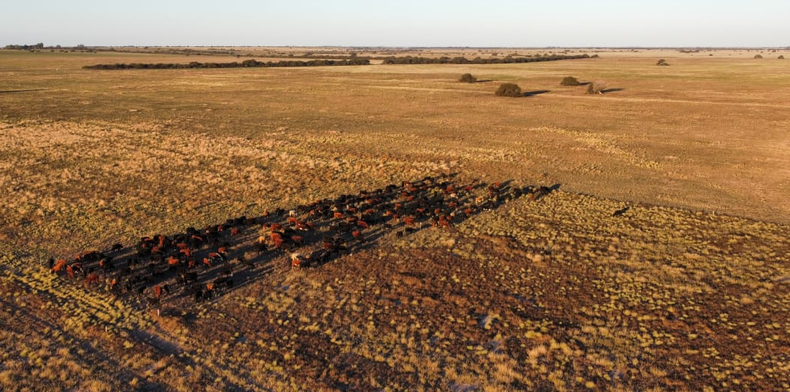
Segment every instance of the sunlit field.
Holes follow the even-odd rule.
[[[86,70],[82,66],[121,63],[280,61],[311,55],[344,58],[346,48],[235,48],[233,53],[172,54],[152,48],[128,48],[114,52],[0,51],[0,390],[216,390],[514,391],[533,390],[650,391],[787,390],[790,386],[790,202],[790,72],[789,51],[568,50],[567,54],[598,54],[596,58],[517,64],[464,64],[381,65],[379,57],[399,56],[488,58],[533,55],[547,51],[504,49],[359,51],[356,56],[373,56],[370,66],[145,70]],[[175,273],[156,278],[173,289],[155,303],[152,282],[140,283],[130,290],[112,288],[111,281],[135,257],[142,236],[175,238],[190,226],[201,231],[241,216],[249,217],[218,234],[218,243],[192,246],[201,259],[225,246],[227,255],[199,271],[202,285],[232,268],[236,285],[198,303]],[[115,271],[85,260],[85,276],[51,272],[48,258],[71,261],[91,249],[107,254],[118,243]],[[297,252],[306,265],[332,234],[344,238],[346,250],[308,268],[291,268]],[[307,204],[357,194],[360,202],[344,204],[340,215],[314,216]],[[565,76],[607,85],[603,94],[586,94],[587,86],[560,86]],[[281,247],[272,224],[292,227],[300,239]],[[493,92],[505,82],[519,84],[524,97],[498,97]],[[341,221],[355,225],[345,233],[333,232]],[[475,75],[478,83],[459,83],[464,73]],[[377,208],[367,219],[362,213],[365,202]],[[87,283],[88,267],[93,267],[98,280]]]

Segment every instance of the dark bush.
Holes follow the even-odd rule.
[[[657,63],[655,64],[658,66],[669,66],[670,64],[665,61],[667,60],[663,59],[659,59]]]
[[[218,63],[211,63],[191,62],[187,64],[175,63],[139,64],[140,63],[126,64],[101,64],[90,66],[84,66],[85,69],[99,69],[103,70],[120,69],[173,69],[196,68],[227,68],[250,67],[307,67],[332,66],[370,65],[369,59],[365,58],[359,58],[348,60],[325,60],[293,61],[261,62],[250,59],[242,62]]]
[[[522,96],[522,92],[520,87],[516,84],[512,83],[502,83],[495,93],[497,96],[518,97]]]
[[[587,92],[587,94],[603,94],[603,93],[606,88],[606,84],[602,82],[593,82],[588,85]]]
[[[786,58],[782,55],[781,55],[777,57],[779,58],[777,59],[781,59],[779,60],[784,59]]]
[[[579,86],[580,82],[574,77],[570,76],[563,78],[560,84],[563,86]]]
[[[470,83],[476,83],[478,79],[469,73],[465,73],[460,77],[459,82]]]
[[[548,61],[552,61],[591,58],[586,54],[579,55],[565,56],[559,55],[540,57],[513,57],[511,54],[504,58],[477,58],[470,60],[463,57],[458,57],[452,58],[446,57],[432,58],[408,56],[396,57],[387,57],[382,59],[382,64],[388,65],[397,64],[489,64],[516,63],[526,63]]]
[[[758,54],[754,56],[754,59],[761,59],[764,57],[759,54]]]

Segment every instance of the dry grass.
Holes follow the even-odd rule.
[[[0,350],[0,390],[336,390],[345,387],[356,390],[787,390],[790,356],[788,243],[790,208],[785,200],[790,180],[787,128],[790,91],[786,62],[753,60],[754,52],[679,53],[666,51],[601,52],[601,59],[518,65],[464,66],[376,66],[333,69],[202,70],[100,72],[80,70],[81,65],[108,62],[171,62],[172,56],[153,54],[19,53],[0,50]],[[40,268],[49,255],[72,256],[75,252],[224,220],[429,175],[459,171],[461,178],[512,179],[518,184],[561,184],[561,191],[533,203],[525,198],[470,219],[452,231],[426,230],[402,239],[386,235],[377,246],[313,270],[273,274],[211,303],[165,310],[156,318],[130,303],[59,280]],[[491,94],[493,83],[459,84],[456,76],[468,72],[495,83],[511,82],[551,91],[522,100],[501,100]],[[557,80],[570,73],[584,80],[604,80],[623,90],[589,98],[582,89],[558,89]],[[428,50],[410,54],[441,56],[455,51]],[[655,67],[655,58],[666,58],[673,67]],[[291,49],[277,49],[260,54],[279,57]],[[611,216],[627,204],[630,208],[620,217]]]
[[[144,124],[168,125],[170,132],[199,133],[264,140],[281,131],[285,140],[300,141],[305,135],[315,138],[302,151],[324,151],[331,155],[375,151],[390,159],[456,162],[459,171],[500,178],[506,175],[536,183],[544,172],[566,189],[624,200],[637,200],[784,222],[790,217],[782,192],[789,179],[785,132],[790,86],[783,76],[788,64],[777,61],[756,62],[729,51],[713,56],[659,52],[646,59],[647,53],[610,53],[599,59],[542,64],[475,66],[436,65],[351,67],[342,69],[208,70],[102,72],[79,70],[79,66],[105,59],[84,54],[21,53],[1,51],[4,67],[2,91],[43,90],[0,94],[0,101],[6,121],[35,119],[102,122],[116,126]],[[659,165],[653,169],[636,168],[599,150],[558,135],[532,135],[530,128],[550,127],[589,134]],[[458,74],[467,72],[497,82],[512,82],[548,92],[524,101],[504,102],[488,95],[494,88],[488,83],[466,85],[454,83]],[[602,98],[586,96],[582,90],[556,88],[556,81],[570,73],[584,80],[606,80],[611,87],[624,89]],[[673,67],[654,67],[655,57],[673,62]],[[124,54],[124,62],[134,61],[134,55]]]

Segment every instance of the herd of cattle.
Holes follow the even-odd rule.
[[[499,183],[487,184],[477,181],[466,184],[456,184],[451,176],[436,176],[352,195],[341,195],[333,200],[325,199],[301,206],[289,211],[279,209],[256,218],[239,217],[200,229],[191,227],[179,234],[142,237],[132,248],[117,244],[105,251],[94,250],[81,253],[70,259],[49,259],[48,266],[52,272],[90,287],[108,290],[116,295],[141,297],[152,305],[158,305],[164,297],[191,297],[197,302],[210,299],[240,284],[248,282],[280,265],[284,268],[305,268],[319,266],[344,254],[373,244],[382,236],[394,231],[397,238],[427,227],[446,229],[481,211],[493,209],[505,202],[526,195],[535,200],[551,192],[552,187],[518,187]]]

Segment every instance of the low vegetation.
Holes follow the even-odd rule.
[[[563,78],[560,84],[560,85],[565,86],[578,86],[581,84],[576,78],[572,76],[568,76],[568,77]]]
[[[535,200],[525,194],[492,211],[476,215],[452,228],[426,228],[405,238],[386,232],[378,244],[314,269],[290,270],[282,260],[256,284],[246,285],[218,299],[193,305],[174,296],[157,314],[140,310],[133,298],[120,300],[103,289],[85,289],[34,265],[0,270],[0,349],[4,353],[0,384],[3,390],[141,390],[362,390],[425,391],[467,389],[503,391],[544,390],[714,390],[736,386],[740,390],[781,390],[790,380],[787,362],[790,344],[790,270],[782,257],[790,250],[787,227],[718,215],[632,204],[563,192],[553,192]]]
[[[256,73],[198,69],[188,72],[83,72],[85,63],[177,61],[173,54],[0,52],[0,272],[0,391],[478,391],[784,391],[790,384],[790,212],[784,191],[790,159],[785,145],[790,83],[776,62],[755,62],[750,54],[688,56],[681,68],[646,69],[658,58],[675,54],[609,52],[599,61],[496,66],[486,70],[486,78],[549,89],[562,74],[577,73],[628,88],[627,93],[607,100],[577,95],[585,90],[563,87],[528,106],[494,97],[484,84],[464,86],[454,81],[467,66],[359,67],[260,70]],[[222,240],[231,245],[196,275],[202,285],[227,270],[238,284],[195,302],[187,285],[171,284],[156,309],[148,303],[156,288],[112,290],[94,256],[98,281],[50,272],[49,256],[72,260],[83,250],[113,251],[116,274],[139,250],[175,251],[160,235],[201,232],[189,242],[215,239],[223,221]],[[322,200],[320,207],[351,196],[374,208],[384,204],[392,220],[360,223],[368,207],[320,219],[299,205]],[[345,233],[347,249],[314,268],[292,268],[293,259],[314,261],[315,248],[338,250],[323,237],[354,224],[363,236]],[[431,176],[455,183],[414,192],[402,182]],[[165,272],[137,264],[133,273],[173,282],[175,272]],[[438,57],[458,50],[408,51],[411,55]],[[421,203],[433,206],[413,218],[402,212]],[[539,197],[524,191],[533,184],[553,190]],[[397,185],[389,197],[378,197],[388,184]],[[728,84],[710,77],[726,69]],[[198,248],[199,263],[215,249]]]
[[[338,60],[322,60],[300,61],[285,60],[276,62],[261,62],[251,59],[240,62],[218,63],[203,63],[199,62],[181,63],[131,63],[101,64],[86,66],[82,67],[85,69],[102,70],[144,69],[185,69],[208,68],[240,68],[263,67],[309,67],[371,65],[369,59],[361,59]]]
[[[553,61],[591,58],[586,54],[580,55],[559,55],[537,56],[521,57],[509,56],[502,58],[485,58],[477,57],[471,60],[465,57],[440,57],[436,58],[430,57],[416,57],[412,56],[392,57],[387,57],[383,59],[383,64],[514,64]]]
[[[658,66],[669,66],[670,64],[664,59],[659,59],[656,64]]]
[[[460,77],[459,82],[466,83],[475,83],[477,82],[477,78],[473,76],[473,75],[469,73],[465,73]]]
[[[500,87],[496,90],[495,95],[499,96],[512,97],[519,97],[523,96],[522,90],[517,84],[513,83],[504,83],[499,86]]]
[[[603,94],[607,88],[607,86],[605,82],[597,81],[589,83],[586,91],[588,95],[589,94]]]

